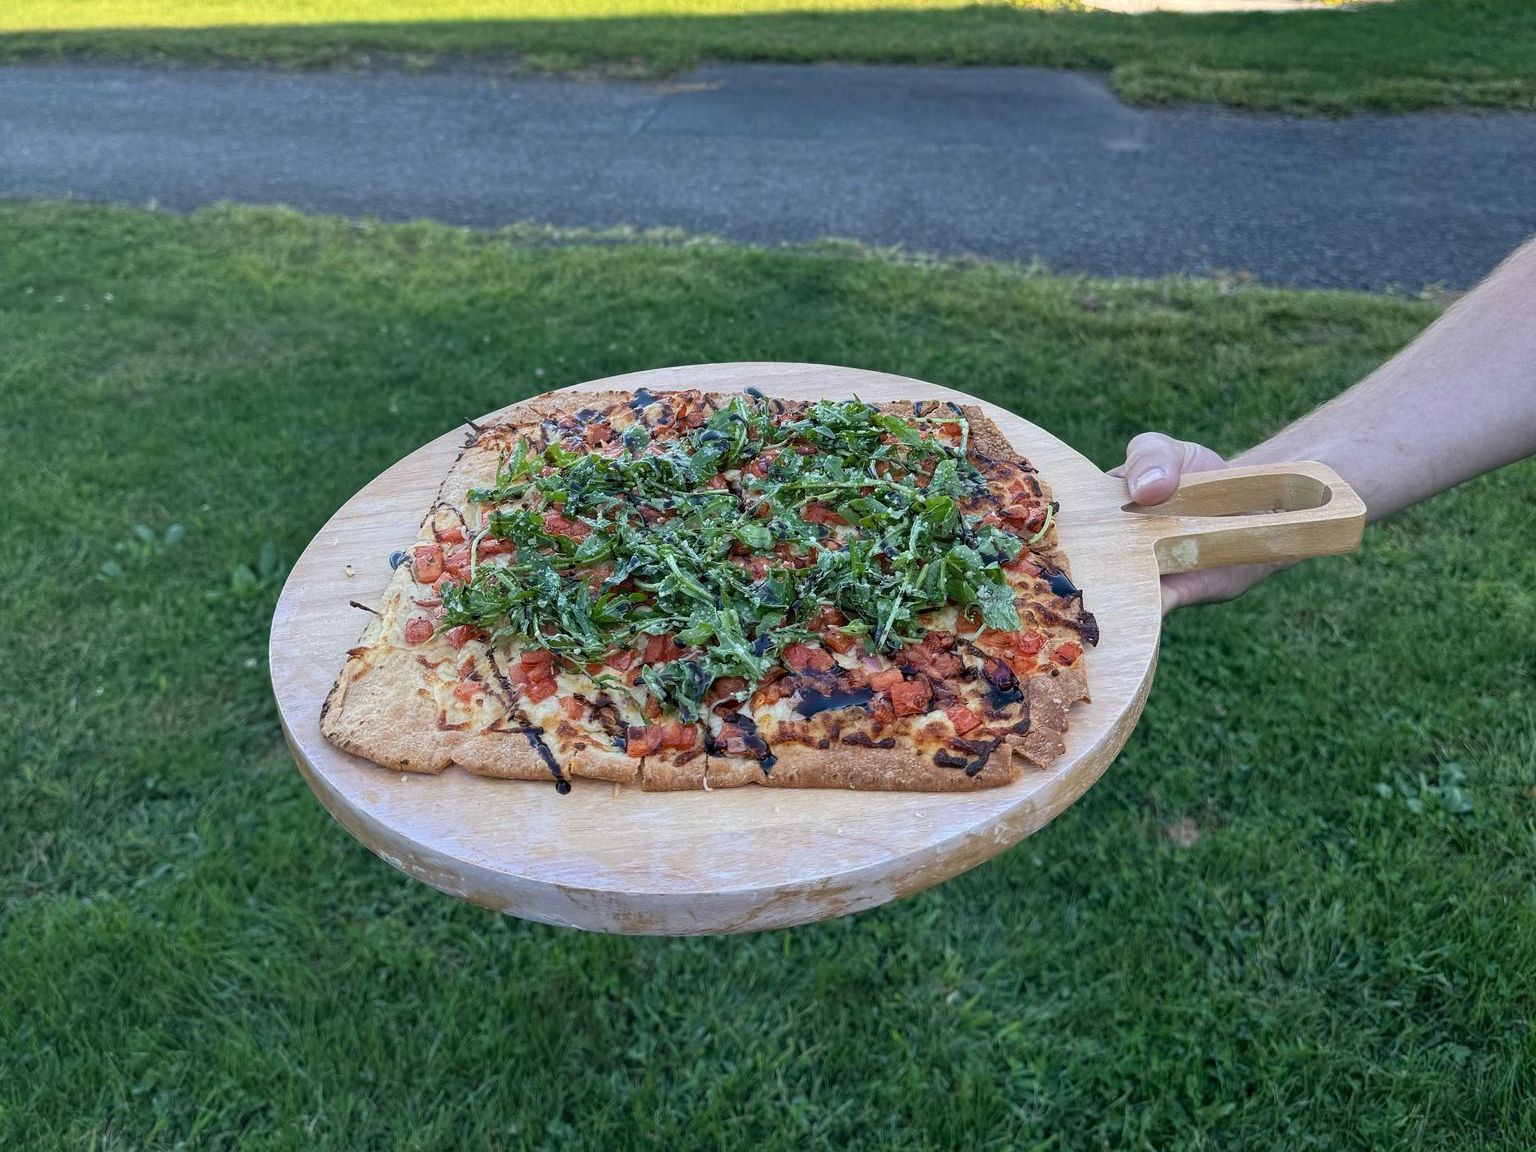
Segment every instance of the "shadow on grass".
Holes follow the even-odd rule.
[[[1122,96],[1139,103],[1204,101],[1258,108],[1337,113],[1369,108],[1395,111],[1459,105],[1536,109],[1536,72],[1530,68],[1529,45],[1536,41],[1536,7],[1521,0],[1401,0],[1358,10],[1235,14],[1126,16],[1100,12],[1030,10],[996,4],[944,10],[890,9],[855,12],[790,12],[773,14],[107,29],[0,34],[0,60],[91,59],[318,68],[427,67],[469,63],[509,70],[557,71],[648,78],[673,74],[705,60],[1027,66],[1110,71]]]

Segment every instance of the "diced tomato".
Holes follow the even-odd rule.
[[[591,533],[591,528],[582,522],[568,518],[560,512],[547,510],[544,514],[544,530],[550,535],[567,537],[578,542],[585,540]]]
[[[868,681],[870,688],[876,691],[890,691],[897,685],[903,683],[905,677],[899,668],[888,668],[869,674]]]
[[[855,638],[836,628],[826,628],[820,634],[823,645],[834,652],[843,653],[850,651],[856,644]]]
[[[705,699],[710,703],[715,703],[732,696],[747,688],[748,683],[745,679],[738,677],[721,677],[715,681],[708,691]]]
[[[462,648],[470,639],[475,639],[480,630],[470,625],[460,625],[448,629],[444,634],[445,638],[452,647],[456,649]]]
[[[600,420],[587,425],[583,434],[586,445],[593,446],[605,443],[613,437],[614,430],[607,420]]]
[[[463,528],[459,526],[452,526],[446,529],[435,530],[434,536],[441,543],[463,543],[465,539]]]
[[[430,597],[428,598],[412,598],[412,602],[421,608],[434,609],[440,607],[442,603],[441,599],[437,597]]]
[[[981,721],[968,706],[957,704],[945,709],[946,714],[954,726],[957,733],[962,736],[976,727],[980,725]]]
[[[488,536],[481,539],[475,550],[477,558],[482,560],[496,555],[509,554],[515,551],[515,542]],[[468,559],[466,554],[465,561],[466,565]]]
[[[662,748],[663,729],[661,725],[651,726],[630,726],[627,731],[626,746],[627,754],[633,757],[640,757],[653,754]]]
[[[612,575],[613,569],[612,565],[608,563],[600,563],[589,570],[586,578],[586,582],[590,590],[594,593],[598,591],[603,583]]]
[[[1060,664],[1070,666],[1082,655],[1082,649],[1079,643],[1068,641],[1057,646],[1052,655],[1053,659]]]
[[[802,643],[797,642],[789,645],[784,652],[784,661],[790,667],[798,671],[829,671],[836,665],[830,653],[820,648],[814,648]]]
[[[742,565],[754,580],[761,580],[766,577],[772,562],[766,557],[758,555],[747,557],[742,561]]]
[[[524,698],[533,703],[538,703],[554,695],[557,690],[557,685],[553,679],[530,680],[523,690]]]
[[[920,714],[927,711],[932,694],[931,687],[926,680],[920,678],[892,686],[890,692],[895,714],[899,716]]]
[[[1040,632],[1032,630],[1024,633],[1017,641],[1016,645],[1021,652],[1027,655],[1037,654],[1044,646],[1047,638]]]
[[[927,633],[919,644],[909,646],[904,650],[903,660],[930,676],[940,679],[948,679],[960,674],[963,669],[963,662],[952,651],[956,638],[954,634],[943,630],[935,630]]]
[[[443,571],[443,554],[441,548],[435,545],[417,545],[413,550],[413,574],[420,583],[430,584],[437,580]]]
[[[710,489],[728,489],[729,483],[727,479],[723,473],[716,473],[709,481],[706,486]]]
[[[460,546],[449,551],[442,559],[441,568],[451,573],[462,582],[467,582],[470,559],[470,550],[468,546]]]
[[[578,721],[582,719],[586,710],[585,703],[573,696],[565,696],[560,699],[560,708],[566,718],[573,721]]]
[[[407,643],[413,645],[422,643],[431,638],[434,630],[433,625],[427,617],[416,616],[411,618],[404,627],[404,637]]]
[[[515,686],[525,686],[529,681],[529,676],[520,663],[511,665],[505,673],[506,681]]]
[[[786,673],[775,679],[762,682],[750,702],[753,708],[769,705],[794,694],[797,689],[796,683]]]
[[[534,678],[543,678],[551,676],[555,657],[554,653],[547,649],[531,649],[521,653],[519,657],[519,664]]]
[[[692,748],[698,740],[698,725],[682,723],[676,720],[668,720],[663,723],[661,740],[663,748],[673,748],[681,750]]]
[[[766,476],[776,453],[764,453],[756,458],[742,470],[744,474],[760,477]]]
[[[634,662],[636,655],[632,650],[623,650],[610,653],[604,658],[603,665],[622,671],[629,669]]]
[[[964,666],[960,658],[955,654],[940,647],[931,647],[924,644],[907,646],[903,654],[903,660],[922,672],[939,679],[948,679],[960,674]]]
[[[951,421],[940,424],[940,432],[944,435],[950,437],[959,437],[961,434],[961,428],[959,423],[955,421]]]
[[[833,509],[817,503],[811,503],[801,510],[801,516],[804,521],[812,524],[839,525],[846,525],[847,521]]]
[[[1035,561],[1030,553],[1026,550],[1021,552],[1014,560],[1005,563],[1001,566],[1010,572],[1018,572],[1030,576],[1038,576],[1041,572],[1041,568]]]
[[[1037,504],[1014,503],[1001,508],[1001,516],[1007,521],[1025,531],[1033,533],[1044,527],[1048,511],[1044,506]]]
[[[642,662],[652,664],[669,662],[682,655],[686,649],[676,643],[675,639],[670,634],[662,634],[648,636]]]
[[[832,605],[823,605],[809,622],[809,626],[815,629],[819,629],[829,626],[839,626],[846,623],[846,618],[842,612]]]
[[[796,569],[814,564],[814,560],[807,556],[802,556],[797,553],[794,546],[786,541],[775,546],[774,553],[782,562]]]
[[[454,697],[461,702],[468,703],[484,692],[484,684],[476,681],[462,681],[455,685],[453,692]]]

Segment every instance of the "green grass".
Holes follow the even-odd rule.
[[[326,816],[287,757],[270,698],[263,649],[280,573],[338,504],[390,462],[462,420],[543,389],[626,370],[703,360],[780,359],[856,364],[956,385],[1025,413],[1110,466],[1132,432],[1164,426],[1234,451],[1352,382],[1433,318],[1426,301],[1179,283],[1057,279],[1004,266],[903,262],[850,247],[780,250],[352,224],[277,211],[217,210],[186,218],[113,208],[1,204],[0,457],[6,463],[5,646],[0,691],[0,1148],[17,1149],[879,1148],[884,1149],[1529,1149],[1536,1129],[1536,464],[1489,476],[1368,532],[1361,554],[1293,569],[1237,603],[1175,616],[1145,719],[1105,779],[1042,833],[979,869],[918,897],[838,922],[754,937],[676,941],[593,937],[503,918],[436,893],[375,859]]]
[[[957,0],[256,0],[11,0],[0,11],[0,59],[79,57],[356,68],[379,63],[422,67],[467,56],[537,69],[606,71],[639,76],[667,74],[707,59],[1047,66],[1108,71],[1121,95],[1142,103],[1200,101],[1314,112],[1466,106],[1536,108],[1536,5],[1524,0],[1404,0],[1343,12],[1128,16],[1081,10],[1074,0],[1032,0],[962,6]]]

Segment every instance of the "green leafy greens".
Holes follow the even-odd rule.
[[[574,451],[557,443],[537,452],[521,441],[501,463],[493,485],[469,491],[469,498],[492,509],[475,546],[487,537],[508,543],[506,562],[475,562],[468,583],[443,585],[444,623],[489,630],[493,644],[512,640],[550,649],[583,664],[596,664],[613,651],[644,646],[649,636],[670,635],[691,651],[681,659],[645,666],[641,680],[666,709],[691,722],[698,717],[706,691],[720,677],[739,677],[751,690],[793,641],[816,639],[808,625],[824,606],[834,606],[871,649],[892,652],[924,635],[918,616],[951,603],[998,630],[1020,627],[1013,593],[1000,569],[1026,546],[1018,536],[961,510],[963,502],[986,491],[985,478],[964,452],[970,429],[958,414],[934,418],[962,427],[959,449],[922,434],[917,425],[858,401],[814,403],[799,420],[779,420],[764,401],[737,396],[698,426],[663,444],[638,422],[623,431],[618,453]],[[740,470],[735,492],[723,484],[721,474]],[[565,520],[589,530],[578,543]]]

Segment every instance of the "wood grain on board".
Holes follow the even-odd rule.
[[[1096,781],[1130,735],[1151,685],[1160,631],[1159,572],[1346,552],[1357,546],[1365,514],[1359,499],[1328,469],[1314,463],[1234,470],[1188,481],[1178,498],[1152,512],[1130,508],[1126,488],[1054,436],[1010,412],[951,389],[888,374],[820,365],[740,363],[663,369],[581,384],[576,390],[697,388],[730,393],[753,385],[767,394],[796,398],[935,399],[981,404],[1019,451],[1038,467],[1060,502],[1059,539],[1102,634],[1087,663],[1092,702],[1072,709],[1065,755],[1010,786],[965,794],[883,793],[744,788],[706,793],[652,793],[582,780],[564,797],[550,785],[482,778],[451,767],[438,777],[394,773],[337,750],[318,731],[319,708],[365,624],[349,600],[375,601],[390,581],[389,553],[408,546],[465,438],[462,427],[444,434],[383,473],[338,510],[294,565],[273,617],[270,656],[274,689],[288,744],[313,791],[340,822],[383,859],[443,891],[519,917],[599,931],[656,934],[717,933],[775,928],[847,914],[918,891],[978,864],[1041,828]]]

